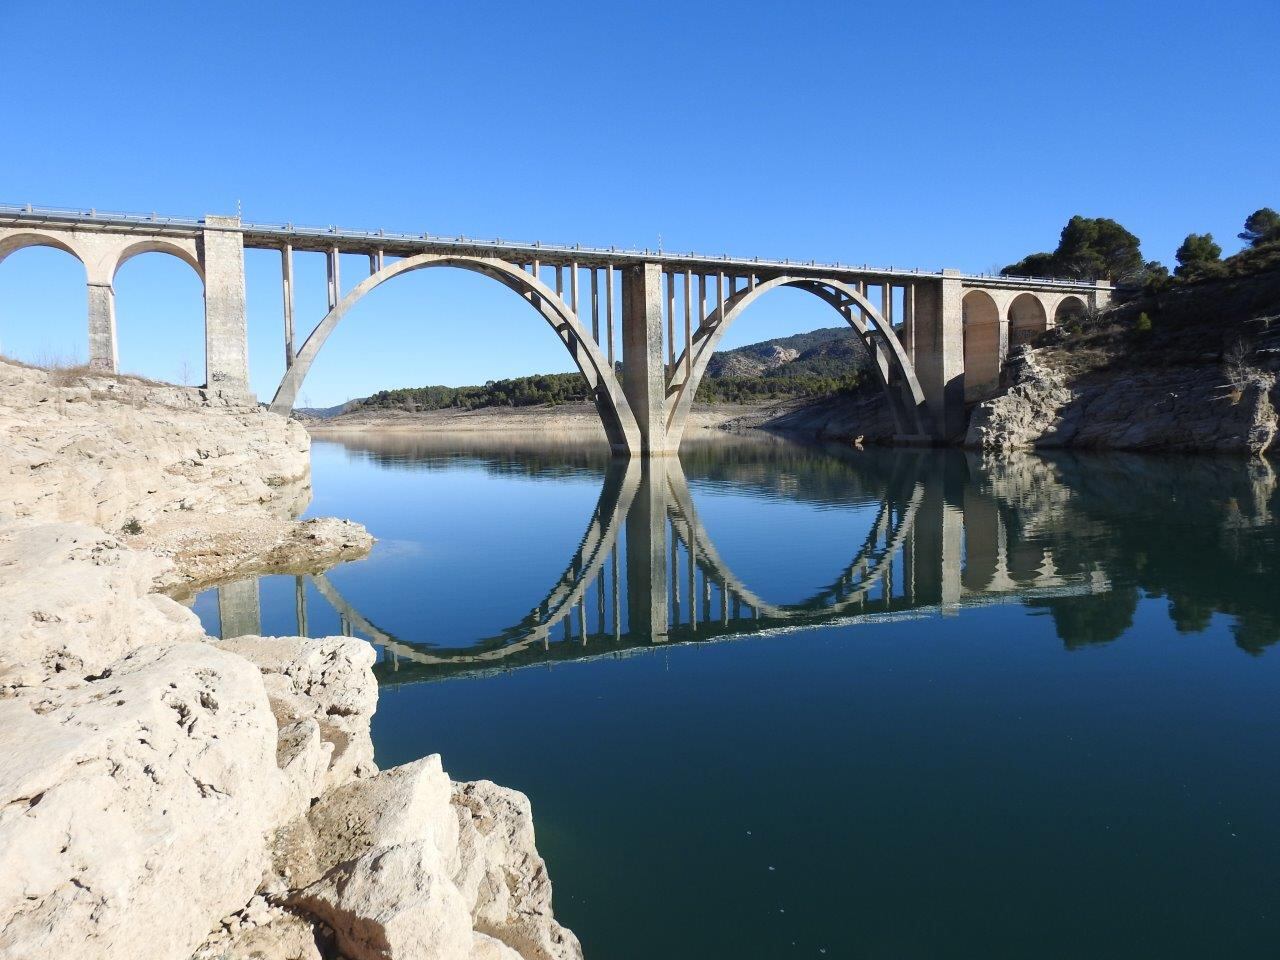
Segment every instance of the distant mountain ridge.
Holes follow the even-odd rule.
[[[713,354],[698,393],[699,401],[765,402],[770,400],[820,397],[854,388],[870,366],[870,355],[851,327],[830,327],[762,341]],[[579,373],[540,374],[461,387],[431,386],[385,390],[329,408],[299,408],[295,412],[303,418],[330,419],[352,411],[372,408],[417,411],[447,408],[473,409],[492,406],[514,407],[587,401],[586,382]]]

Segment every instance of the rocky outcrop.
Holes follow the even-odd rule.
[[[201,393],[117,378],[57,376],[0,362],[0,636],[0,954],[8,959],[145,958],[149,960],[357,960],[400,957],[481,960],[580,958],[577,940],[553,920],[545,867],[534,846],[527,798],[489,784],[452,783],[436,756],[380,773],[375,765],[369,725],[377,704],[373,647],[354,638],[241,637],[219,642],[206,636],[192,611],[155,591],[269,563],[304,565],[364,552],[371,541],[361,527],[339,521],[290,521],[308,486],[305,433],[280,418]]]
[[[201,389],[174,387],[128,377],[40,370],[0,360],[0,517],[50,522],[79,521],[123,537],[129,544],[174,561],[157,569],[163,587],[188,593],[235,570],[264,569],[283,564],[299,569],[317,569],[367,553],[373,541],[360,526],[335,520],[315,521],[302,528],[292,520],[310,498],[309,438],[302,426],[237,398]]]
[[[1272,448],[1277,433],[1276,379],[1273,374],[1255,370],[1229,384],[1220,369],[1212,367],[1163,369],[1116,375],[1096,374],[1073,382],[1041,360],[1039,352],[1025,348],[1012,358],[1006,371],[1007,389],[999,396],[977,405],[972,411],[965,445],[990,452],[1029,447],[1226,453],[1257,455]]]

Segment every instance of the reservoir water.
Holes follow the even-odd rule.
[[[371,434],[313,446],[314,514],[360,520],[379,540],[371,556],[313,577],[269,576],[201,593],[195,606],[209,632],[362,636],[376,645],[381,692],[373,738],[383,767],[439,752],[454,779],[489,779],[527,792],[554,886],[556,917],[581,937],[588,960],[716,958],[1274,958],[1280,939],[1280,501],[1270,467],[1241,460],[1062,455],[988,463],[957,452],[846,450],[767,439],[687,443],[679,460],[618,465],[595,448]]]

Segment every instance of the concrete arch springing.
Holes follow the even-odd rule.
[[[471,271],[498,281],[530,303],[557,334],[588,383],[611,446],[617,452],[639,452],[640,446],[639,429],[615,374],[598,345],[582,326],[577,316],[551,288],[515,264],[495,258],[458,255],[420,254],[390,263],[361,281],[334,306],[306,339],[284,376],[270,405],[271,411],[284,415],[291,411],[304,380],[325,342],[347,312],[369,292],[393,277],[416,270],[440,267],[453,267]]]
[[[718,344],[733,323],[751,303],[774,288],[791,287],[811,293],[831,305],[859,335],[876,360],[872,366],[886,394],[896,426],[905,435],[922,436],[931,432],[923,393],[910,360],[890,325],[862,292],[852,285],[836,280],[796,277],[783,275],[750,285],[729,297],[712,312],[693,334],[691,350],[682,351],[669,371],[666,408],[666,433],[670,450],[678,448],[696,393]]]
[[[967,403],[986,398],[998,388],[1002,355],[1002,323],[999,308],[991,295],[982,290],[972,290],[964,295],[962,302],[964,377],[964,398]]]
[[[84,264],[84,257],[70,244],[64,240],[54,235],[34,231],[12,233],[0,238],[0,262],[16,251],[30,247],[50,247],[68,253]]]
[[[1038,296],[1032,293],[1020,293],[1009,305],[1009,350],[1027,343],[1048,329],[1048,316],[1044,305]]]

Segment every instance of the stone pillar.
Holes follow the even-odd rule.
[[[248,355],[244,271],[243,238],[239,230],[239,217],[206,216],[203,235],[201,257],[205,286],[206,358],[206,386],[210,389],[245,395],[249,393]]]
[[[1109,306],[1112,298],[1114,286],[1110,281],[1096,281],[1093,297],[1093,305],[1095,309],[1102,310]]]
[[[623,390],[639,426],[642,456],[673,454],[677,451],[668,448],[665,409],[666,369],[663,357],[662,272],[658,264],[642,264],[626,268],[623,275],[623,302],[622,325],[623,355]]]
[[[114,291],[111,281],[100,282],[90,281],[87,286],[88,301],[89,367],[96,371],[118,373],[118,351],[114,305]]]
[[[217,588],[217,593],[220,624],[220,638],[229,639],[236,637],[261,634],[261,621],[258,582],[257,577],[222,585]]]
[[[668,617],[667,486],[667,460],[644,460],[636,494],[626,518],[626,567],[629,631],[633,637],[646,637],[652,642],[665,642],[668,637]]]
[[[915,283],[913,318],[915,333],[915,368],[934,426],[935,434],[940,440],[957,436],[964,430],[964,339],[962,306],[963,292],[958,271],[944,270],[941,280],[922,280]]]

